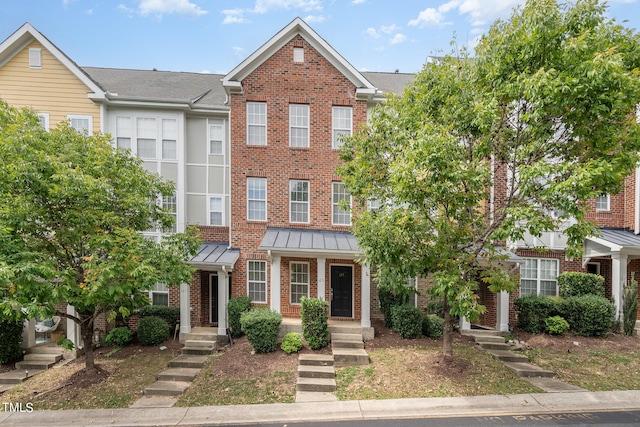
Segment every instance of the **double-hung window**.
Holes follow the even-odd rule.
[[[121,149],[131,150],[132,130],[132,121],[131,117],[125,116],[116,116],[116,144],[117,148],[123,148]]]
[[[266,280],[266,261],[252,260],[248,260],[247,273],[247,279],[248,295],[253,303],[267,303]]]
[[[266,189],[267,182],[267,178],[247,178],[247,219],[251,221],[266,221],[267,217],[267,187]]]
[[[557,296],[558,259],[556,259],[526,258],[525,262],[520,268],[520,296],[530,295]]]
[[[290,180],[290,222],[295,223],[309,223],[309,181],[303,180]]]
[[[334,106],[332,110],[332,148],[336,149],[341,147],[343,143],[340,139],[344,136],[351,136],[352,132],[352,107],[340,107]]]
[[[90,134],[92,127],[92,116],[88,115],[68,115],[68,119],[70,120],[70,124],[72,128],[81,133],[85,132]]]
[[[39,123],[40,125],[44,130],[49,131],[49,113],[44,113],[40,112],[38,113]]]
[[[216,155],[223,155],[224,153],[223,149],[224,135],[224,129],[222,124],[209,124],[209,154]]]
[[[343,182],[332,182],[332,221],[333,225],[351,225],[351,196]],[[344,202],[348,204],[348,208],[344,210],[343,206]]]
[[[297,262],[291,262],[290,267],[290,304],[300,304],[301,297],[309,297],[309,286],[310,282],[309,271],[309,263]]]
[[[266,130],[267,126],[266,119],[266,114],[267,106],[265,102],[247,102],[246,106],[247,110],[247,145],[267,145],[267,135]]]
[[[152,118],[138,117],[136,121],[137,125],[137,150],[138,156],[142,159],[156,159],[156,144],[157,132],[156,119]]]
[[[177,220],[177,202],[176,195],[169,196],[163,196],[162,201],[162,208],[173,216],[173,224],[171,228],[163,231],[166,232],[176,232]]]
[[[610,195],[608,194],[602,194],[604,195],[597,196],[595,202],[595,207],[597,211],[609,211],[610,209]]]
[[[152,305],[156,305],[169,306],[169,291],[167,285],[163,283],[156,283],[153,287],[149,292],[149,297]]]
[[[309,147],[309,106],[302,104],[289,104],[289,119],[290,147],[302,147],[306,148]]]
[[[166,160],[177,160],[177,136],[178,132],[177,127],[177,119],[162,119],[162,158]]]
[[[216,226],[223,226],[223,201],[222,197],[215,196],[209,198],[209,225]]]

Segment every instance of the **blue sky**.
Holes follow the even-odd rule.
[[[458,45],[473,45],[475,39],[487,30],[496,18],[509,18],[512,9],[525,0],[229,0],[4,0],[0,17],[0,41],[5,39],[25,22],[30,23],[81,66],[221,73],[225,74],[296,17],[300,16],[358,70],[414,72],[419,71],[427,56],[451,52],[451,39],[455,32]],[[624,25],[640,29],[640,0],[609,0],[609,15],[619,21],[628,20]]]

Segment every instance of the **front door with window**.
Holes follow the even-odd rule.
[[[331,266],[331,317],[345,317],[349,318],[353,317],[353,266]]]

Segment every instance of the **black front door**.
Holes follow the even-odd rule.
[[[345,317],[349,318],[353,317],[352,309],[353,301],[353,268],[350,266],[331,266],[331,317]]]

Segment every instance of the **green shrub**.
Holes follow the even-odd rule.
[[[518,316],[518,327],[526,332],[539,333],[544,332],[545,328],[545,319],[560,314],[558,304],[554,299],[548,297],[535,295],[529,295],[520,297],[514,299],[514,306]]]
[[[426,314],[434,314],[441,318],[444,318],[444,302],[441,300],[432,300],[427,303],[426,310]]]
[[[564,316],[568,322],[571,328],[577,335],[588,336],[601,336],[606,334],[609,330],[613,323],[614,306],[609,300],[603,297],[595,295],[584,295],[566,298],[562,304]]]
[[[299,333],[295,332],[289,332],[284,336],[283,341],[281,345],[281,349],[288,354],[291,354],[295,352],[299,352],[303,347],[302,339]]]
[[[242,314],[240,320],[242,329],[254,350],[259,353],[266,353],[276,351],[279,333],[279,328],[282,321],[282,315],[275,311],[260,306]]]
[[[139,308],[133,311],[141,318],[143,318],[151,316],[160,317],[168,324],[170,332],[174,331],[176,326],[180,320],[180,307],[172,307],[157,305],[147,305]]]
[[[128,328],[123,326],[124,327],[117,327],[111,330],[106,336],[104,340],[106,345],[112,345],[120,347],[124,347],[133,341],[133,335],[132,331]]]
[[[0,319],[0,364],[10,363],[21,358],[23,354],[22,348],[21,348],[23,328],[23,321],[11,319]]]
[[[576,272],[566,272],[559,275],[557,279],[559,294],[562,298],[567,298],[575,296],[580,296],[590,294],[596,295],[604,297],[604,277],[595,274]]]
[[[420,336],[422,329],[422,315],[419,309],[415,307],[407,305],[399,305],[391,307],[391,314],[393,323],[392,328],[395,331],[404,339],[411,339]]]
[[[393,327],[393,323],[391,310],[393,306],[402,305],[406,303],[408,299],[408,295],[404,294],[397,295],[389,289],[384,287],[378,287],[378,293],[381,310],[383,314],[384,318],[384,325],[388,327]]]
[[[165,320],[156,316],[148,316],[141,319],[138,324],[137,337],[139,342],[143,345],[156,345],[168,339],[170,335],[169,326]]]
[[[422,320],[422,334],[427,337],[435,338],[439,338],[443,336],[444,326],[444,319],[435,314],[426,314]]]
[[[238,337],[242,335],[243,331],[241,326],[240,321],[241,314],[250,310],[251,308],[251,298],[248,296],[238,296],[230,299],[227,305],[229,327],[234,337]]]
[[[328,346],[329,342],[328,315],[328,302],[315,298],[301,297],[301,317],[302,329],[304,338],[312,349],[316,350]]]
[[[623,288],[623,330],[625,335],[632,336],[635,328],[637,318],[638,296],[638,284],[634,277],[634,274],[632,273],[631,281]]]
[[[545,319],[545,331],[551,335],[562,335],[569,330],[570,327],[568,322],[562,317],[558,316],[552,316]]]

